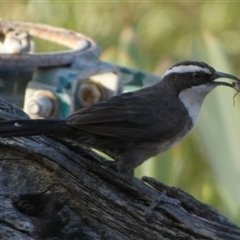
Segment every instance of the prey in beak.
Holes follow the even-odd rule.
[[[233,103],[235,106],[235,99],[236,95],[240,92],[240,82],[234,82],[233,81],[232,86],[237,92],[234,94],[233,99]]]
[[[221,78],[233,79],[231,80],[237,81],[232,83],[217,81],[212,82],[215,83],[219,85],[229,86],[229,87],[233,88],[238,91],[240,91],[240,79],[233,75],[221,72],[215,72],[213,78],[214,78],[213,80]]]
[[[240,92],[240,79],[235,76],[225,73],[221,72],[215,72],[214,77],[214,79],[225,78],[231,79],[235,81],[231,83],[226,82],[214,81],[212,82],[214,83],[218,83],[216,84],[220,85],[228,86],[236,90],[237,92],[234,94],[233,99],[233,105],[235,105],[235,101],[234,99],[236,95]]]
[[[233,81],[232,86],[237,92],[237,94],[240,90],[240,82],[234,82]]]

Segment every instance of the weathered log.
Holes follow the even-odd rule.
[[[167,186],[151,178],[145,177],[141,180],[135,178],[131,179],[117,172],[108,166],[103,158],[91,150],[65,141],[44,136],[37,136],[25,138],[0,138],[0,239],[75,239],[88,240],[106,239],[123,240],[136,239],[140,240],[167,239],[208,239],[215,240],[219,239],[234,240],[240,239],[240,228],[209,206],[201,203],[188,194],[179,189]],[[4,120],[28,117],[19,109],[0,98],[0,119]]]

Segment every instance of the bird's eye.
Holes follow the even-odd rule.
[[[202,74],[199,72],[194,72],[193,75],[193,77],[197,79],[201,78]]]

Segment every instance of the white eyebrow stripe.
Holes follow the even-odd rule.
[[[166,71],[162,77],[166,77],[164,76],[174,73],[178,73],[195,72],[200,71],[204,72],[208,74],[211,74],[211,71],[209,69],[194,65],[179,65],[181,66],[176,66]]]

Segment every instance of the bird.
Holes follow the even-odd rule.
[[[215,80],[221,78],[227,78],[236,82],[240,81],[236,76],[217,71],[206,63],[197,61],[184,61],[174,65],[163,74],[159,82],[153,85],[131,92],[127,92],[114,96],[108,100],[102,101],[77,111],[65,119],[39,119],[0,121],[0,137],[12,137],[42,135],[48,135],[67,139],[87,147],[96,149],[112,157],[115,161],[116,167],[119,172],[131,176],[135,168],[151,157],[156,155],[169,149],[181,141],[189,135],[196,125],[202,104],[208,93],[218,86],[223,86],[234,87],[228,82]]]

